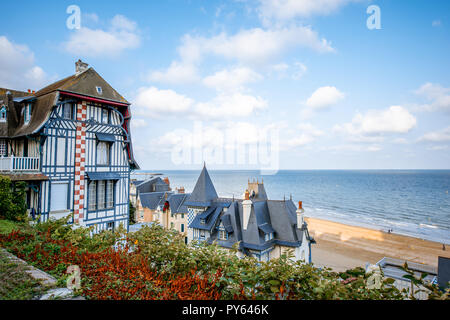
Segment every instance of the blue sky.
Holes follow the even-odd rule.
[[[271,143],[276,153],[272,165],[280,169],[450,169],[450,3],[446,1],[286,0],[194,1],[166,1],[24,1],[19,10],[16,4],[9,2],[1,5],[7,13],[0,22],[0,86],[16,89],[36,89],[74,73],[74,61],[80,58],[95,68],[106,80],[132,103],[133,120],[132,132],[136,158],[144,170],[197,169],[205,159],[211,169],[260,169],[262,160],[250,161],[251,145],[260,146],[265,138],[278,137],[278,143]],[[65,12],[69,5],[77,5],[81,11],[81,29],[68,29],[65,22],[71,15]],[[368,29],[366,22],[370,15],[366,11],[371,4],[380,8],[381,29]]]

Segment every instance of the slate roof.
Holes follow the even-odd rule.
[[[264,187],[262,183],[253,183],[255,194],[251,200],[252,204],[247,230],[243,230],[243,200],[218,197],[205,166],[191,195],[185,205],[199,207],[203,206],[207,208],[204,212],[196,215],[189,227],[209,231],[211,236],[206,240],[211,244],[214,240],[221,246],[231,248],[236,242],[240,242],[240,248],[245,254],[249,250],[266,250],[277,244],[285,246],[296,247],[301,246],[305,232],[306,239],[313,243],[313,239],[309,235],[306,223],[302,226],[297,226],[297,220],[296,207],[292,200],[268,200]],[[222,224],[228,234],[228,240],[218,240],[218,227]],[[273,239],[266,241],[265,235],[273,232]],[[201,219],[205,219],[205,223],[201,224]]]
[[[124,127],[128,134],[130,141],[127,145],[127,151],[131,167],[135,169],[140,168],[134,158],[131,140],[130,123],[131,114],[129,108],[130,103],[113,88],[92,68],[88,68],[86,71],[72,75],[49,85],[32,94],[3,88],[0,89],[0,100],[7,101],[8,114],[7,125],[0,124],[0,137],[14,138],[37,134],[48,120],[53,109],[59,101],[61,96],[66,95],[96,99],[101,99],[110,104],[117,107],[124,117]],[[24,124],[24,118],[22,110],[26,101],[32,102],[32,111],[29,123]],[[13,97],[16,101],[9,99],[5,93],[9,90]],[[102,87],[102,94],[97,92],[96,87]]]
[[[169,191],[169,186],[159,177],[153,177],[148,179],[137,185],[136,186],[137,191],[142,193],[155,192],[160,192]]]
[[[209,206],[213,200],[217,199],[218,197],[217,193],[206,168],[206,166],[204,166],[200,175],[192,192],[190,196],[186,201],[186,205],[196,206],[200,207]]]
[[[163,192],[155,192],[139,193],[139,197],[141,202],[141,205],[152,210],[156,210],[159,205],[163,206],[166,201],[168,201],[172,213],[187,213],[187,208],[184,204],[185,200],[188,198],[189,194],[178,194],[168,191]],[[164,197],[167,193],[167,199]]]

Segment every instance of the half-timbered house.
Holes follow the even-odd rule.
[[[28,186],[27,191],[27,203],[30,213],[45,221],[50,218],[60,218],[70,215],[73,225],[94,226],[94,232],[106,229],[114,229],[121,223],[128,229],[130,171],[139,168],[133,156],[130,132],[130,103],[105,81],[95,70],[80,60],[76,62],[76,73],[36,92],[32,91],[24,92],[0,88],[0,174],[9,176],[13,181],[26,181]]]

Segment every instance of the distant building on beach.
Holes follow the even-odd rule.
[[[406,262],[408,266],[408,269],[413,270],[416,276],[420,277],[421,273],[427,273],[427,276],[423,280],[429,283],[437,283],[437,278],[438,272],[436,268],[432,266],[427,265],[404,260],[397,259],[385,257],[375,264],[380,267],[383,272],[385,278],[390,278],[395,279],[394,286],[400,290],[405,289],[410,290],[411,286],[411,281],[403,276],[408,274],[403,270],[401,268]],[[425,300],[429,297],[427,292],[418,292],[414,295],[416,299]],[[414,291],[418,291],[420,289],[427,290],[426,288],[420,287],[420,288],[414,285]]]
[[[134,159],[130,131],[130,103],[105,81],[95,70],[80,60],[75,63],[75,74],[54,83],[38,91],[23,92],[7,89],[0,89],[0,175],[6,175],[13,181],[23,181],[27,183],[26,200],[30,214],[34,216],[39,215],[41,220],[70,216],[73,224],[84,226],[94,226],[95,232],[105,229],[114,229],[121,223],[128,229],[130,172],[139,167]]]
[[[311,244],[315,242],[309,234],[307,224],[304,220],[301,201],[298,209],[291,200],[269,200],[262,181],[249,182],[244,199],[220,198],[217,194],[205,165],[192,192],[187,198],[183,205],[187,207],[188,236],[188,242],[195,240],[211,243],[216,241],[218,245],[224,248],[230,248],[239,241],[238,249],[241,255],[253,256],[260,261],[268,261],[273,258],[277,258],[289,250],[293,251],[295,260],[301,260],[311,263]]]

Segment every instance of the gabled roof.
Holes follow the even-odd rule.
[[[206,166],[204,166],[200,175],[192,192],[190,196],[187,200],[185,204],[195,206],[209,206],[213,200],[217,199],[218,197],[217,193],[206,168]]]
[[[113,88],[91,67],[85,71],[79,74],[75,74],[51,84],[44,88],[38,91],[34,95],[37,97],[56,91],[61,91],[75,93],[97,98],[128,104],[130,103]],[[101,94],[97,92],[96,87],[102,87],[102,92]]]

